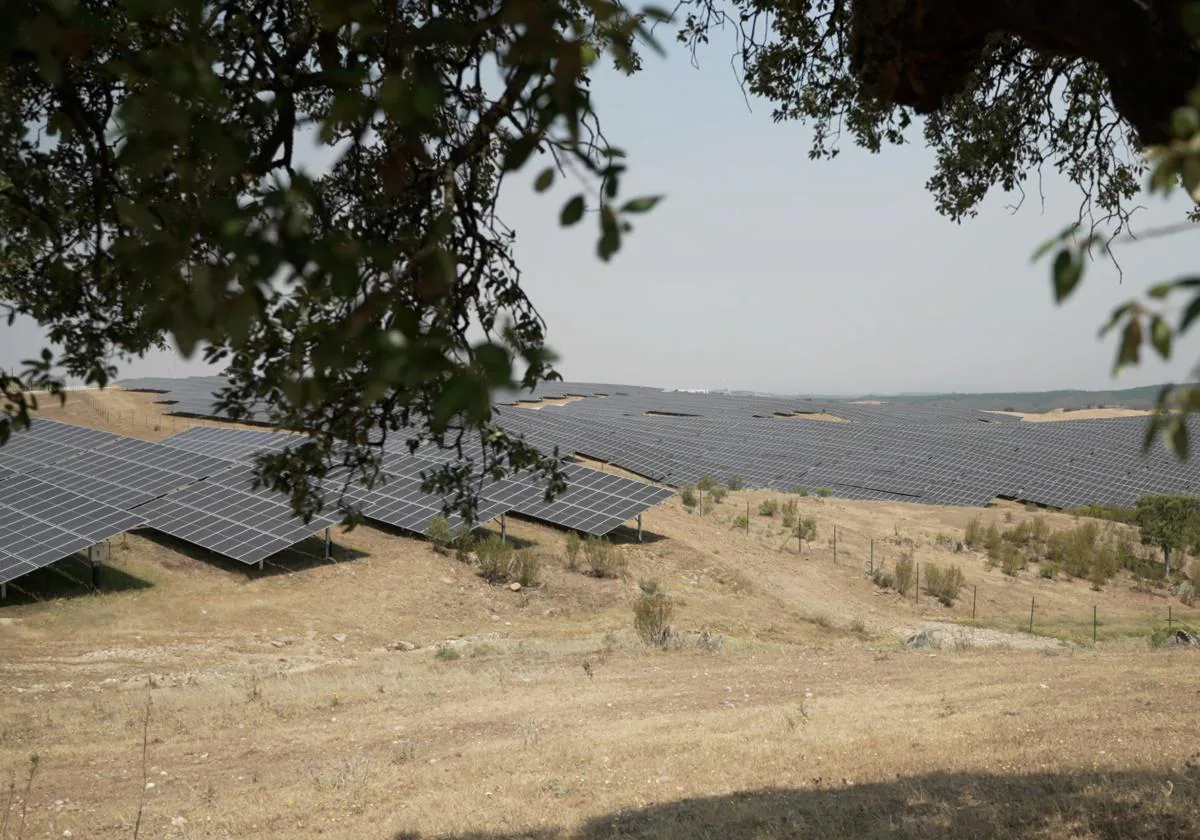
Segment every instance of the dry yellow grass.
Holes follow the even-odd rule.
[[[1099,408],[1097,409],[1055,409],[1045,412],[1021,412],[993,411],[989,413],[1004,414],[1019,417],[1026,422],[1060,422],[1076,420],[1102,419],[1126,417],[1148,416],[1151,412],[1146,410],[1125,408]]]
[[[1092,608],[1142,633],[1164,618],[1168,601],[1119,581],[1094,594],[1086,582],[1006,578],[976,555],[943,548],[976,515],[1003,525],[1032,515],[1011,504],[975,510],[802,498],[799,511],[818,520],[819,538],[799,556],[773,520],[755,515],[759,500],[782,494],[735,492],[701,518],[673,500],[646,514],[647,541],[638,545],[627,528],[615,540],[630,562],[627,580],[599,580],[565,569],[562,532],[510,518],[509,534],[545,557],[542,586],[517,592],[484,583],[470,567],[412,540],[367,527],[336,535],[338,562],[322,564],[296,550],[260,573],[163,539],[137,535],[114,541],[106,591],[0,606],[0,816],[12,838],[24,808],[24,837],[128,838],[144,795],[140,836],[147,838],[430,838],[465,840],[649,838],[1032,838],[1200,837],[1200,780],[1187,700],[1195,692],[1196,651],[1150,649],[1142,636],[1110,636],[1094,649],[1016,631],[1031,595],[1064,621]],[[979,592],[980,628],[965,628],[939,649],[907,650],[901,637],[921,626],[956,627],[969,616],[969,597],[949,608],[878,591],[865,576],[872,538],[878,562],[912,549],[920,562],[958,562]],[[634,636],[630,603],[644,579],[657,579],[674,600],[683,647],[651,650]],[[695,645],[704,628],[725,637],[717,651]],[[750,534],[730,527],[750,503]],[[45,571],[41,594],[68,591]],[[35,753],[39,764],[26,802],[25,774]],[[386,649],[397,640],[420,645],[411,652]],[[1055,528],[1073,524],[1069,516],[1049,515]],[[838,526],[838,564],[829,544]]]

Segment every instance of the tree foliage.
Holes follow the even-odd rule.
[[[556,377],[541,318],[523,289],[512,253],[513,233],[495,213],[504,177],[538,161],[537,190],[566,175],[581,185],[561,211],[563,225],[577,224],[588,209],[599,222],[598,255],[607,260],[619,249],[632,215],[652,208],[655,197],[618,200],[624,155],[605,138],[589,97],[590,67],[604,54],[628,72],[639,66],[636,43],[652,43],[643,27],[653,10],[634,15],[614,0],[396,2],[392,0],[16,0],[5,5],[0,68],[0,304],[43,325],[61,355],[46,350],[19,371],[0,371],[0,440],[28,419],[27,388],[61,392],[63,374],[102,386],[117,374],[119,361],[168,345],[226,366],[231,386],[219,396],[222,411],[234,420],[262,407],[276,426],[308,432],[310,442],[259,463],[263,482],[291,493],[297,510],[308,515],[323,504],[314,485],[340,467],[342,478],[374,479],[387,437],[462,446],[477,431],[472,463],[447,466],[429,482],[460,491],[456,503],[473,511],[470,479],[524,467],[541,471],[553,491],[562,485],[556,462],[490,426],[490,391]]]
[[[1140,530],[1141,543],[1160,547],[1164,554],[1164,563],[1168,572],[1170,568],[1170,551],[1182,550],[1188,543],[1195,518],[1200,514],[1200,499],[1191,496],[1147,495],[1138,500],[1136,508],[1136,520]]]

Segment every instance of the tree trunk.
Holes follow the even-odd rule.
[[[1167,545],[1163,547],[1164,557],[1164,564],[1165,568],[1164,579],[1169,585],[1170,571],[1170,549]]]
[[[1200,53],[1182,25],[1182,0],[1014,0],[968,3],[957,0],[852,0],[852,67],[870,92],[887,103],[911,106],[921,112],[936,111],[949,97],[962,90],[993,34],[1017,36],[1034,51],[1095,61],[1107,77],[1116,109],[1137,131],[1143,144],[1161,143],[1170,137],[1169,122],[1173,109],[1185,104],[1188,92],[1200,81]]]

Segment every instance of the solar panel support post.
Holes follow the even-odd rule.
[[[100,544],[89,546],[88,553],[88,557],[90,565],[90,570],[91,590],[95,591],[99,588],[100,580],[100,568],[101,564],[100,553]]]
[[[265,561],[260,559],[257,563],[257,567],[259,571],[263,571],[265,566]]]
[[[7,583],[0,583],[0,600],[7,600]]]
[[[501,536],[502,543],[507,543],[507,523],[506,514],[501,514],[500,516]]]
[[[324,556],[325,560],[331,559],[331,529],[327,527],[324,533]]]
[[[637,519],[637,539],[640,544],[642,542],[643,530],[642,514],[638,514]]]

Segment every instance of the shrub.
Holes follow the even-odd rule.
[[[1033,540],[1040,544],[1044,544],[1048,538],[1050,531],[1048,521],[1041,515],[1037,515],[1031,521],[1030,528]]]
[[[710,496],[712,501],[719,504],[724,500],[728,492],[725,488],[718,485],[713,487],[710,492]]]
[[[1059,565],[1053,561],[1046,561],[1041,563],[1038,570],[1040,577],[1046,579],[1053,580],[1057,577],[1061,570]]]
[[[635,601],[633,607],[635,629],[642,641],[649,645],[664,647],[669,643],[673,632],[670,623],[674,610],[674,605],[664,593],[655,588],[652,592],[644,591]]]
[[[798,514],[799,508],[798,502],[794,499],[787,499],[782,504],[780,508],[781,513],[785,516],[790,515],[794,518]]]
[[[832,495],[832,490],[827,487],[819,487],[816,492],[817,496],[824,498]]]
[[[744,530],[748,528],[749,519],[745,514],[738,514],[730,521],[733,527]]]
[[[615,550],[605,537],[589,537],[584,544],[584,553],[589,568],[593,575],[599,578],[618,577],[624,572],[627,566],[627,561],[623,554]]]
[[[894,579],[892,575],[885,570],[881,565],[871,570],[870,576],[875,585],[883,589],[891,588],[894,584]]]
[[[701,475],[697,483],[697,486],[700,491],[709,492],[713,490],[717,485],[716,480],[710,475]]]
[[[964,542],[967,547],[974,550],[984,547],[984,529],[979,518],[975,517],[968,522],[964,533]]]
[[[935,597],[946,606],[952,606],[965,582],[963,573],[960,567],[954,564],[944,567],[933,564],[926,564],[924,577],[925,589],[927,593]]]
[[[805,517],[798,520],[793,536],[799,537],[802,541],[811,542],[817,538],[817,520],[813,517]]]
[[[793,531],[797,523],[797,517],[795,512],[787,510],[786,505],[782,513],[781,524],[786,531]]]
[[[745,485],[744,479],[738,475],[733,475],[727,480],[726,485],[730,491],[736,491],[744,489]]]
[[[512,547],[506,543],[496,535],[492,534],[477,544],[475,550],[481,576],[490,583],[497,583],[507,580],[512,556]]]
[[[569,531],[566,536],[566,544],[567,568],[572,571],[578,570],[579,566],[579,553],[583,542],[576,531]]]
[[[915,571],[915,562],[911,553],[904,553],[896,563],[893,579],[895,588],[901,595],[906,595],[914,583]]]
[[[998,559],[1000,553],[1003,545],[1002,533],[994,523],[987,526],[983,533],[983,547],[990,558]]]
[[[529,587],[537,584],[541,565],[541,559],[527,548],[516,552],[510,565],[509,576],[524,587]]]
[[[808,491],[805,487],[801,486],[794,486],[790,492],[798,496],[803,497],[808,497]]]
[[[1006,523],[1012,523],[1014,518],[1012,512],[1013,511],[1006,511],[1004,517]]]
[[[1013,545],[1005,543],[1001,548],[998,559],[1003,573],[1009,576],[1016,576],[1019,572],[1025,568],[1026,562],[1025,558]]]
[[[777,500],[773,499],[768,499],[761,501],[758,510],[759,516],[774,517],[779,511],[779,504]]]
[[[456,559],[464,563],[469,563],[471,560],[471,553],[475,547],[477,539],[464,525],[454,543],[456,555]]]
[[[694,509],[698,504],[696,490],[690,485],[682,488],[680,492],[681,501],[684,507],[690,511]]]
[[[427,535],[435,550],[441,554],[447,554],[454,540],[452,528],[447,518],[441,515],[436,515],[430,521],[427,528]]]

